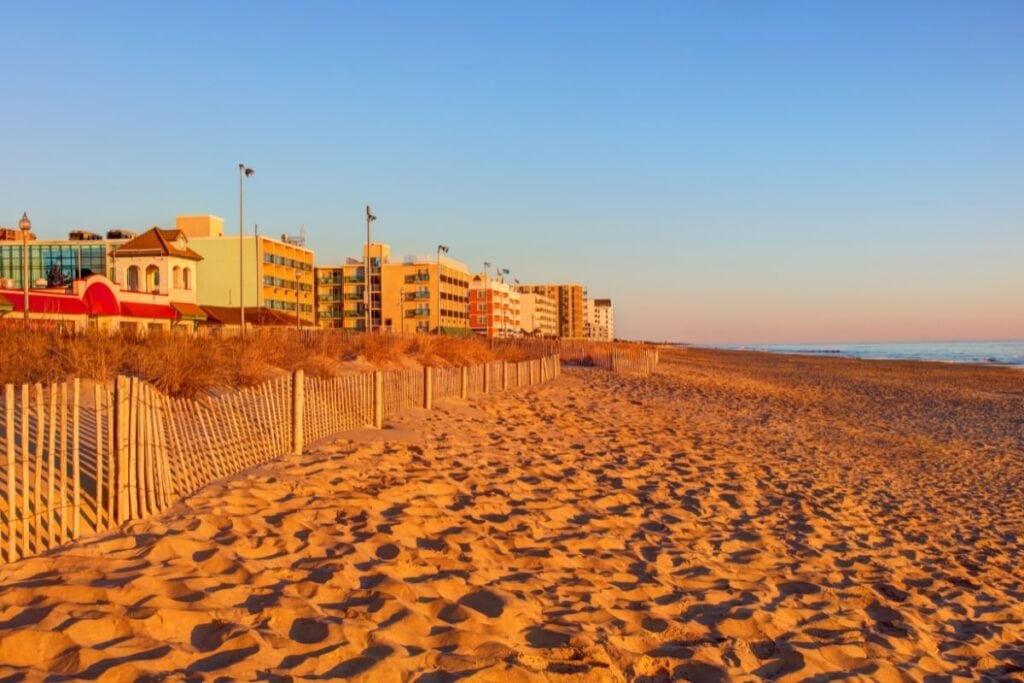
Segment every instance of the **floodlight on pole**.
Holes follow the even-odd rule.
[[[245,332],[244,284],[244,178],[251,177],[255,171],[240,162],[239,167],[239,251],[240,259],[239,263],[240,277],[239,305],[240,317],[240,333],[244,338]]]
[[[366,205],[366,245],[364,257],[364,280],[365,320],[365,332],[372,332],[371,296],[370,285],[371,281],[370,272],[370,267],[371,223],[378,218],[372,214],[370,205]]]
[[[441,314],[441,267],[440,256],[442,252],[447,254],[449,250],[448,246],[439,244],[437,248],[437,270],[438,274],[437,293],[437,307],[438,321],[436,331],[440,335],[442,325]]]

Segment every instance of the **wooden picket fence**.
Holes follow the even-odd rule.
[[[496,392],[549,381],[561,374],[558,355],[517,362],[494,362],[476,366],[367,372],[331,378],[305,377],[302,371],[251,388],[196,400],[171,398],[137,378],[119,377],[112,384],[95,383],[83,396],[81,380],[49,385],[5,385],[0,406],[0,490],[6,494],[0,501],[0,560],[8,562],[37,554],[79,538],[158,513],[208,483],[286,454],[301,454],[305,444],[343,431],[368,426],[381,427],[388,418],[412,407],[431,408],[437,400]]]
[[[600,367],[614,372],[647,376],[651,374],[659,361],[659,350],[655,347],[637,344],[622,344],[581,340],[561,339],[557,347],[557,352],[564,363],[568,364]]]

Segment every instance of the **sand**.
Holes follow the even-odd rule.
[[[594,369],[570,369],[553,383],[474,401],[445,401],[434,411],[413,410],[382,431],[363,430],[316,443],[307,452],[208,486],[161,517],[0,569],[0,675],[71,677],[273,680],[331,678],[383,681],[876,680],[1018,679],[1024,674],[1024,374],[1002,369],[688,350],[666,354],[654,377],[637,379]]]

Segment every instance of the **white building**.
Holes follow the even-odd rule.
[[[599,341],[614,341],[614,317],[612,304],[610,299],[587,299],[586,304],[586,321],[587,337],[592,340]]]

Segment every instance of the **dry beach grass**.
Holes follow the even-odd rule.
[[[422,335],[358,334],[324,330],[302,332],[285,328],[254,329],[244,340],[232,335],[153,332],[145,336],[91,331],[69,336],[41,330],[24,331],[17,325],[0,326],[0,383],[26,384],[64,381],[71,377],[110,382],[118,373],[138,376],[174,397],[192,397],[223,388],[252,386],[299,368],[313,377],[329,377],[357,370],[423,365],[438,366],[469,365],[495,360],[517,361],[542,355],[528,344],[491,345],[484,338]]]
[[[649,379],[571,368],[555,382],[473,402],[449,401],[433,412],[411,411],[385,430],[348,433],[314,445],[307,453],[213,484],[158,518],[0,569],[0,675],[133,679],[146,674],[181,678],[541,681],[584,680],[922,680],[1019,679],[1024,667],[1024,374],[1007,369],[811,358],[690,350],[663,354],[661,368]]]

